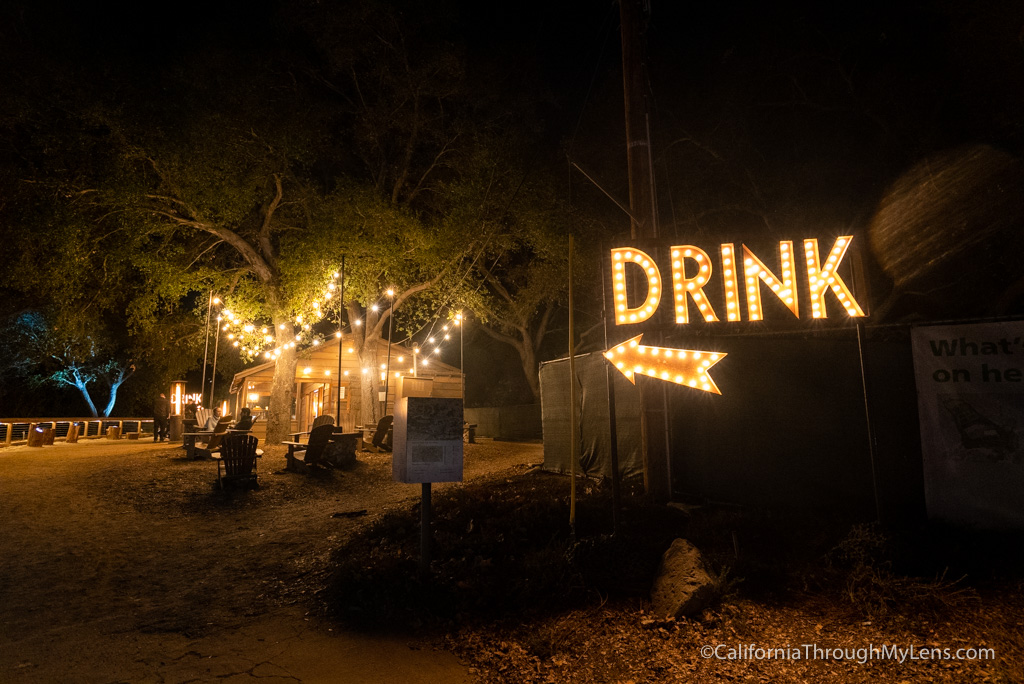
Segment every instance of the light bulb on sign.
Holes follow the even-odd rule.
[[[708,322],[714,322],[719,321],[703,289],[711,277],[710,258],[703,250],[691,245],[672,246],[672,275],[674,290],[687,293],[702,313],[702,318]],[[689,322],[689,312],[685,295],[681,299],[678,295],[675,300],[675,317],[676,323],[685,324]],[[691,277],[686,276],[686,260],[692,260],[698,265],[697,274]]]
[[[627,308],[623,303],[619,305],[615,324],[637,323],[648,319],[656,309],[660,300],[660,290],[657,284],[661,282],[660,272],[650,256],[639,250],[617,248],[612,250],[612,264],[613,276],[616,281],[625,281],[625,267],[627,263],[632,263],[641,268],[641,272],[647,281],[647,299],[638,307],[633,309]]]

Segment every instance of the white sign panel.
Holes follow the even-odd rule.
[[[1024,395],[1024,322],[918,327],[912,331],[912,340],[922,442],[925,492],[929,516],[974,526],[991,528],[1024,527]]]
[[[463,404],[460,398],[404,397],[396,402],[393,429],[393,479],[399,482],[416,483],[461,481],[463,477]]]

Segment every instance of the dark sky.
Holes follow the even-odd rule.
[[[931,155],[962,146],[987,145],[1019,157],[1024,139],[1024,2],[1001,0],[887,2],[863,0],[830,3],[733,1],[701,4],[671,0],[652,0],[648,32],[651,120],[661,219],[670,231],[764,230],[789,232],[807,226],[865,225],[893,182]],[[488,71],[511,98],[525,92],[535,99],[544,130],[543,155],[558,162],[566,151],[593,170],[609,191],[624,200],[627,195],[617,3],[578,0],[502,2],[434,0],[401,3],[407,16],[430,17],[429,35],[464,46],[468,68]],[[269,49],[302,50],[301,37],[281,31],[297,11],[330,13],[343,4],[310,0],[264,0],[252,3],[166,3],[122,8],[52,1],[28,4],[23,1],[2,4],[9,45],[27,45],[59,63],[92,66],[98,87],[109,72],[132,71],[141,79],[212,48],[256,55]],[[577,176],[574,197],[618,222],[618,209]]]
[[[865,98],[882,95],[895,100],[890,116],[914,118],[916,106],[937,98],[951,113],[943,123],[954,137],[968,134],[972,126],[992,126],[973,110],[1008,106],[1010,100],[1019,102],[1024,52],[1021,36],[1024,13],[1021,3],[1004,0],[963,2],[737,2],[699,3],[653,0],[648,36],[654,100],[675,104],[682,98],[712,98],[730,86],[772,90],[777,97],[798,86],[808,95],[832,79],[849,78],[848,86],[863,89]],[[322,10],[341,3],[283,0],[263,0],[249,3],[161,3],[140,5],[127,12],[118,4],[5,2],[3,15],[9,29],[30,36],[30,43],[70,60],[161,65],[212,46],[258,51],[279,37],[279,25],[298,6],[312,5]],[[407,3],[411,15],[425,10],[437,17],[436,31],[444,38],[467,45],[470,55],[518,69],[536,70],[542,82],[564,96],[564,106],[578,113],[589,87],[612,87],[618,75],[618,8],[616,2],[591,0],[498,2],[436,0]],[[843,76],[827,67],[830,61],[843,67]],[[1009,137],[1020,133],[996,129],[995,134]]]

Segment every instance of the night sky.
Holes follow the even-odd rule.
[[[761,235],[766,239],[799,239],[803,234],[863,232],[874,247],[883,299],[897,283],[905,292],[886,304],[892,318],[971,316],[1020,312],[1022,299],[1011,291],[1024,275],[1012,254],[1019,252],[1024,184],[1019,157],[1024,136],[1024,9],[1019,2],[727,2],[706,4],[653,1],[648,32],[651,122],[662,233],[673,236]],[[629,225],[622,213],[586,180],[567,171],[566,155],[591,169],[610,193],[627,200],[618,8],[613,2],[399,2],[405,16],[421,19],[420,40],[442,40],[462,50],[468,74],[510,98],[530,98],[537,118],[536,164],[560,168],[567,180],[563,193],[623,234]],[[12,76],[8,84],[17,94],[21,65],[37,62],[100,93],[112,88],[160,88],[165,75],[214,51],[252,59],[255,66],[263,55],[301,56],[306,46],[292,19],[351,4],[294,0],[238,4],[165,3],[128,9],[56,2],[0,4],[2,53]],[[978,292],[1000,302],[998,309],[978,302]],[[975,291],[961,297],[965,277]],[[900,245],[898,260],[885,245]]]
[[[1023,9],[1015,2],[902,3],[724,2],[696,8],[693,3],[654,1],[648,33],[652,130],[661,160],[672,166],[672,143],[682,130],[725,154],[740,147],[744,157],[760,157],[767,162],[764,173],[799,178],[803,167],[829,166],[850,183],[850,171],[879,177],[932,151],[964,143],[984,142],[1019,151],[1024,81]],[[622,155],[621,86],[617,4],[610,2],[400,3],[410,16],[430,16],[433,37],[465,47],[468,66],[487,65],[512,95],[516,87],[532,87],[542,103],[549,138],[594,161]],[[152,5],[132,11],[62,2],[5,3],[3,14],[10,51],[38,51],[42,58],[94,75],[100,88],[106,75],[130,74],[143,80],[207,50],[258,54],[272,49],[301,51],[301,37],[286,29],[288,18],[307,11],[329,11],[333,3],[293,0],[247,3],[243,6],[195,3]]]

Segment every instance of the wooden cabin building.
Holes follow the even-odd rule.
[[[295,401],[292,414],[292,431],[310,431],[313,419],[324,414],[337,416],[340,397],[340,424],[349,432],[369,421],[370,412],[362,412],[362,385],[370,372],[376,372],[383,395],[385,370],[379,366],[388,362],[387,342],[379,341],[377,352],[378,363],[374,369],[361,367],[350,338],[346,336],[300,352],[295,375]],[[463,396],[463,376],[459,369],[441,362],[436,358],[397,344],[391,344],[390,373],[388,379],[387,414],[393,414],[394,401],[400,396],[429,396],[459,398]],[[242,408],[247,406],[258,420],[252,432],[262,441],[266,436],[266,412],[269,406],[275,363],[270,361],[237,373],[231,383],[233,414],[236,420]],[[341,373],[339,377],[339,349],[341,353]]]

